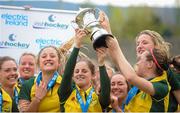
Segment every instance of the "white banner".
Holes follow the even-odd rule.
[[[71,38],[74,34],[74,30],[71,25],[71,21],[75,19],[76,11],[53,10],[52,10],[32,8],[27,10],[27,9],[22,8],[18,7],[0,6],[0,56],[10,56],[14,58],[18,61],[19,58],[22,53],[27,52],[31,52],[35,54],[37,54],[42,47],[49,45],[53,45],[57,47],[58,47]]]

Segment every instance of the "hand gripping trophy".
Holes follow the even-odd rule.
[[[81,29],[86,29],[90,34],[90,38],[93,44],[94,49],[98,48],[104,46],[102,47],[107,47],[105,39],[110,36],[110,37],[114,37],[110,34],[104,29],[100,26],[99,15],[100,10],[96,8],[83,8],[85,9],[81,9],[77,14],[77,16],[76,16],[74,21],[72,22],[74,23]]]

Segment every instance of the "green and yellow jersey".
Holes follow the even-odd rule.
[[[56,82],[52,88],[48,91],[46,95],[41,101],[39,105],[38,112],[59,112],[60,110],[59,91],[58,93],[58,90],[62,79],[60,75],[59,75],[56,80]],[[22,87],[19,94],[19,99],[28,100],[28,101],[32,101],[32,100],[35,96],[35,91],[37,76],[36,78],[32,78],[25,82]]]
[[[178,107],[178,103],[173,93],[173,91],[178,90],[180,89],[180,74],[178,74],[173,71],[169,69],[168,70],[167,72],[168,76],[168,81],[171,87],[171,89],[169,97],[169,101],[168,112],[173,112],[177,111]]]
[[[2,96],[2,112],[19,112],[18,107],[18,100],[15,100],[19,98],[18,97],[19,89],[16,85],[14,89],[15,90],[18,92],[14,92],[14,95],[11,99],[11,97],[2,87],[0,90],[2,91],[0,92]]]
[[[60,99],[61,105],[60,103],[61,111],[64,112],[81,112],[83,111],[83,107],[79,107],[82,105],[78,100],[77,91],[78,91],[85,105],[88,100],[88,99],[85,102],[85,94],[88,95],[87,99],[88,98],[90,93],[92,91],[92,87],[91,87],[85,91],[83,91],[76,86],[75,88],[72,88],[72,78],[74,70],[76,63],[77,55],[78,57],[79,48],[74,48],[68,60],[65,69],[63,77],[62,75],[62,80],[61,85],[59,89],[60,95]],[[110,81],[108,76],[106,70],[105,66],[101,66],[99,67],[100,71],[101,91],[99,96],[96,94],[94,90],[93,90],[92,94],[92,98],[90,99],[89,107],[86,108],[87,112],[100,112],[108,106],[110,101]]]
[[[138,92],[132,99],[128,104],[129,105],[125,105],[125,112],[167,112],[168,110],[169,98],[170,86],[167,80],[167,73],[165,72],[164,71],[162,76],[160,76],[156,77],[150,80],[150,83],[151,81],[155,90],[155,95],[152,96],[140,90]]]
[[[64,105],[65,111],[66,112],[70,112],[74,111],[78,112],[82,112],[80,105],[76,97],[76,90],[75,88],[69,97],[66,101]],[[93,92],[92,96],[92,100],[89,106],[88,111],[89,112],[102,112],[102,109],[100,104],[98,95],[94,92]],[[89,95],[90,91],[92,88],[91,86],[87,91],[84,92],[84,91],[80,89],[76,86],[78,88],[78,92],[79,91],[82,98],[85,104],[86,102],[86,98],[87,96],[85,95]]]

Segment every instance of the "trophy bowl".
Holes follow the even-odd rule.
[[[114,37],[112,35],[108,33],[105,29],[102,28],[99,22],[100,22],[99,19],[99,14],[100,10],[96,8],[83,8],[85,9],[80,9],[80,11],[78,12],[74,22],[75,23],[77,24],[78,28],[87,30],[90,34],[90,38],[93,44],[93,47],[94,49],[102,47],[107,47],[106,42],[106,38],[110,37]]]

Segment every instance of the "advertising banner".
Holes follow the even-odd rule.
[[[21,54],[25,52],[29,52],[33,53],[37,55],[40,49],[46,46],[51,45],[58,47],[60,46],[71,38],[74,34],[74,30],[72,26],[71,27],[71,22],[75,17],[77,12],[75,11],[56,10],[46,9],[42,9],[34,8],[26,9],[22,7],[0,6],[0,56],[10,56],[14,58],[18,61],[19,58]]]

